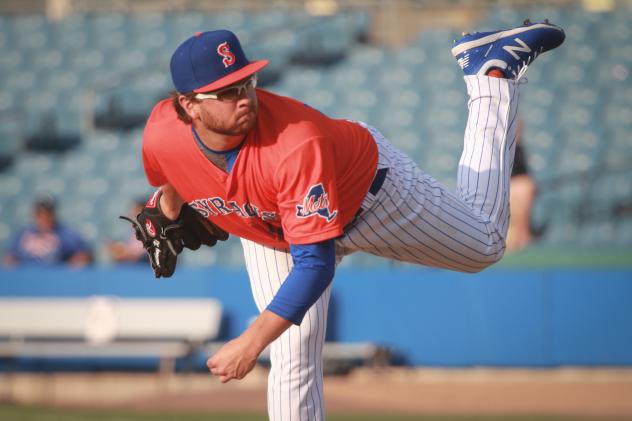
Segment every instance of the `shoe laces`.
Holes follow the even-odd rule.
[[[542,52],[543,48],[544,47],[540,47],[540,50],[533,53],[533,55],[528,55],[526,60],[521,61],[517,69],[517,71],[512,69],[512,73],[517,83],[527,83],[528,81],[525,75],[528,68],[529,64],[533,62],[538,55]]]

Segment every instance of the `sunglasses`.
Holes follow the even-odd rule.
[[[210,99],[222,101],[234,101],[242,97],[245,92],[249,92],[256,88],[257,84],[257,76],[254,74],[243,82],[239,84],[234,85],[211,92],[201,93],[196,94],[195,98],[199,100]]]

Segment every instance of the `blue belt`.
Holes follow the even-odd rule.
[[[387,174],[388,170],[388,168],[381,168],[377,170],[371,185],[369,189],[369,193],[373,194],[371,195],[376,195],[379,191],[383,184]]]
[[[379,191],[383,185],[389,168],[382,168],[377,170],[368,192],[369,193],[375,196]],[[344,228],[345,232],[355,223],[360,216],[365,210],[361,206],[357,211],[353,218]]]

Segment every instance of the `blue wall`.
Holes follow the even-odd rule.
[[[340,341],[373,341],[391,347],[400,354],[404,362],[415,365],[454,366],[479,365],[516,366],[589,365],[632,365],[632,270],[584,269],[557,269],[535,270],[493,269],[474,275],[419,268],[358,270],[341,268],[336,276],[331,307],[330,339]],[[212,268],[198,269],[179,269],[174,278],[155,280],[147,267],[114,269],[69,270],[65,269],[21,269],[0,271],[0,296],[81,296],[108,294],[132,297],[216,297],[222,301],[225,311],[222,339],[238,335],[256,313],[245,271]]]

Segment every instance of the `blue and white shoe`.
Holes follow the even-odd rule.
[[[508,79],[520,79],[530,63],[534,61],[536,57],[546,51],[554,49],[563,43],[565,36],[563,29],[548,22],[532,24],[529,20],[525,20],[523,26],[505,30],[489,32],[479,32],[471,34],[467,34],[455,43],[451,51],[453,55],[466,75],[485,75],[490,70],[496,68],[501,70]]]

